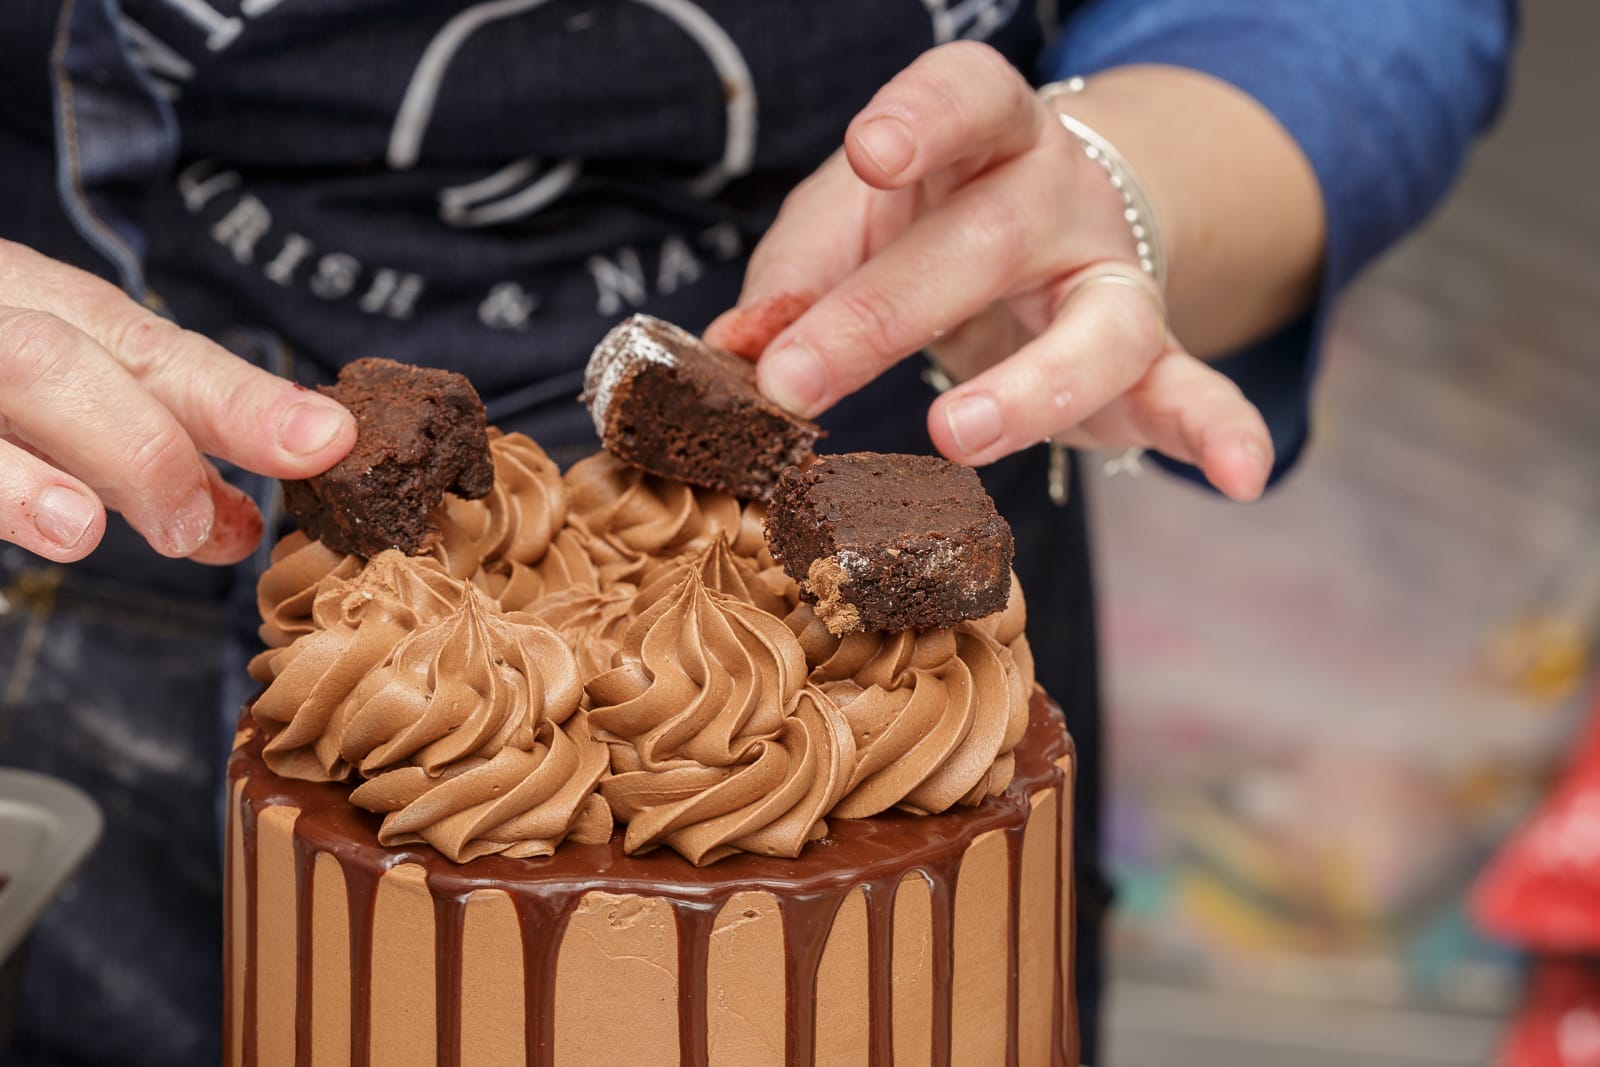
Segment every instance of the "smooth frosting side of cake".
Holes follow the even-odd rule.
[[[377,817],[354,807],[338,784],[290,781],[269,772],[262,761],[263,738],[247,720],[230,767],[226,1063],[240,1067],[312,1064],[581,1067],[627,1064],[1014,1064],[1018,1067],[1076,1067],[1072,989],[1071,748],[1057,710],[1036,696],[1010,788],[981,806],[924,818],[897,812],[865,820],[830,820],[831,836],[792,860],[740,854],[700,870],[667,849],[629,858],[616,839],[601,845],[564,844],[550,857],[524,861],[491,856],[456,865],[429,848],[379,845]]]

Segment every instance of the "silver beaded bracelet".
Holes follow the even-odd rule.
[[[1123,216],[1129,225],[1140,269],[1153,280],[1158,290],[1164,292],[1167,272],[1165,248],[1151,202],[1135,171],[1116,148],[1093,128],[1068,114],[1056,112],[1063,127],[1078,140],[1087,158],[1101,166],[1123,202]],[[1070,470],[1066,446],[1051,440],[1049,444],[1048,492],[1052,502],[1060,507],[1068,501]],[[1104,472],[1109,475],[1126,472],[1137,477],[1141,470],[1139,461],[1144,449],[1129,447],[1104,462]],[[1086,87],[1085,79],[1077,76],[1040,87],[1038,94],[1044,100],[1081,93]]]
[[[1130,164],[1112,144],[1091,127],[1070,115],[1058,112],[1059,121],[1080,143],[1086,156],[1102,168],[1124,204],[1123,214],[1130,227],[1140,268],[1164,291],[1166,280],[1166,255],[1155,213],[1147,193]],[[1048,101],[1056,97],[1076,95],[1085,89],[1086,83],[1082,77],[1074,77],[1064,81],[1047,84],[1038,91],[1040,97]]]

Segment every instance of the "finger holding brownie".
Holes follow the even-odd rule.
[[[759,382],[768,395],[799,415],[815,416],[901,359],[925,348],[960,384],[938,399],[928,415],[929,433],[948,458],[985,464],[1049,438],[1076,446],[1152,448],[1199,468],[1220,491],[1240,501],[1259,496],[1273,467],[1273,447],[1264,419],[1232,382],[1203,361],[1258,339],[1303,312],[1314,296],[1324,245],[1323,205],[1314,171],[1290,135],[1262,105],[1229,84],[1194,70],[1152,65],[1115,68],[1091,79],[1082,91],[1040,95],[998,52],[964,41],[929,51],[884,87],[851,122],[843,148],[793,192],[752,258],[739,306],[712,326],[707,338],[759,358]],[[1130,209],[1112,175],[1057,118],[1066,111],[1117,145],[1148,195],[1151,220]],[[1164,292],[1141,264],[1158,228],[1169,267]]]
[[[320,472],[348,451],[355,438],[354,422],[339,404],[254,367],[211,341],[141,306],[108,282],[10,241],[0,240],[0,541],[16,544],[54,562],[76,562],[93,552],[105,531],[107,509],[118,510],[159,554],[213,564],[232,564],[249,555],[262,536],[262,516],[250,497],[225,481],[209,455],[267,475],[295,479]]]

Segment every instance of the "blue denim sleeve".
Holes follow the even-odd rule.
[[[1335,297],[1360,269],[1415,226],[1439,203],[1459,169],[1471,140],[1495,117],[1504,91],[1517,18],[1515,0],[1406,0],[1405,4],[1319,0],[1092,0],[1075,10],[1061,39],[1044,57],[1041,74],[1047,81],[1133,63],[1160,63],[1200,70],[1236,86],[1266,106],[1302,148],[1320,183],[1327,216],[1327,243],[1320,297],[1309,314],[1276,335],[1217,363],[1264,412],[1279,455],[1275,478],[1296,460],[1309,433],[1309,395],[1326,318]]]

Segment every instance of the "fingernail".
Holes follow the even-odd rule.
[[[279,430],[280,444],[286,451],[294,455],[310,455],[326,447],[343,429],[350,417],[331,403],[302,402],[291,407],[282,417]]]
[[[977,393],[960,397],[946,409],[946,419],[958,448],[966,455],[974,455],[991,446],[1000,439],[1003,431],[1003,419],[998,403],[989,394]]]
[[[76,491],[61,486],[51,486],[41,493],[36,505],[35,526],[43,537],[64,549],[71,549],[80,542],[94,521],[97,509],[92,502]]]
[[[806,417],[812,414],[823,397],[826,389],[826,368],[816,353],[803,345],[791,344],[764,356],[758,367],[759,382],[763,392],[772,400],[790,412]]]
[[[1246,436],[1240,439],[1239,448],[1256,464],[1260,482],[1263,487],[1270,477],[1272,468],[1272,459],[1270,454],[1254,436]]]
[[[1266,484],[1271,476],[1271,460],[1268,453],[1254,436],[1247,435],[1238,439],[1238,447],[1254,464],[1256,469],[1252,473],[1252,477],[1243,499],[1248,500],[1257,499],[1264,492]]]
[[[215,513],[210,492],[206,486],[200,486],[192,495],[185,504],[168,523],[164,531],[169,551],[178,556],[188,556],[207,541],[212,529]]]
[[[856,132],[856,139],[860,148],[878,167],[885,176],[892,177],[904,171],[912,161],[915,154],[915,141],[911,130],[905,122],[895,117],[882,117],[867,122]]]

